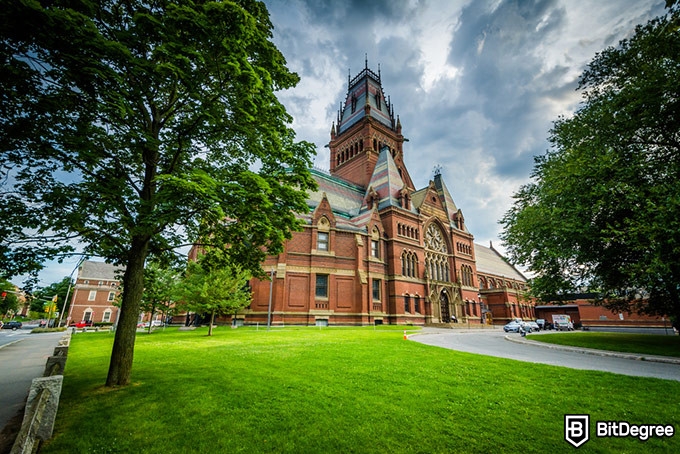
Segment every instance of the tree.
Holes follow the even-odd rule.
[[[19,300],[15,293],[15,286],[10,282],[4,279],[0,279],[0,318],[13,315],[19,311],[20,305]]]
[[[51,302],[54,296],[57,296],[57,311],[62,312],[67,309],[68,302],[66,300],[72,281],[70,277],[66,276],[60,281],[39,289],[32,294],[31,306],[30,309],[35,312],[44,312],[44,307],[47,302]]]
[[[140,308],[142,312],[150,312],[149,334],[151,333],[154,314],[159,310],[164,314],[164,318],[168,316],[173,307],[173,299],[179,278],[179,274],[171,268],[162,266],[156,262],[149,262],[145,268],[144,273],[144,291]]]
[[[613,309],[680,317],[680,18],[676,9],[670,9],[667,14],[637,28],[632,37],[596,55],[581,77],[579,87],[583,91],[584,101],[572,118],[558,118],[551,132],[551,150],[536,159],[531,182],[516,192],[513,206],[500,222],[505,227],[502,236],[510,256],[516,263],[527,266],[537,275],[531,282],[533,294],[544,300],[558,299],[561,295],[585,289],[599,293],[601,301]]]
[[[252,275],[247,270],[243,270],[240,266],[229,263],[229,258],[219,249],[214,248],[199,256],[198,260],[189,262],[184,277],[178,286],[178,299],[184,302],[183,306],[193,312],[210,314],[208,337],[212,335],[214,320],[216,315],[232,314],[249,305],[252,300],[252,293],[246,284]]]
[[[2,3],[0,52],[3,76],[0,80],[0,144],[4,191],[0,195],[0,245],[0,273],[5,276],[39,269],[45,259],[73,252],[76,243],[85,255],[102,257],[113,264],[126,266],[121,308],[106,385],[121,386],[129,383],[133,358],[136,327],[144,287],[143,272],[147,258],[171,256],[175,249],[203,237],[228,248],[227,254],[257,275],[263,275],[260,264],[267,254],[276,254],[299,223],[294,213],[307,211],[305,191],[315,187],[310,171],[313,145],[295,141],[290,118],[274,92],[295,86],[300,78],[286,68],[285,59],[271,41],[272,27],[265,5],[255,0],[153,0],[50,1],[22,0]]]

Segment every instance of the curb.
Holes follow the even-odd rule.
[[[0,349],[1,349],[8,346],[15,344],[23,340],[24,339],[17,339],[17,340],[1,345],[0,344]]]
[[[611,357],[634,360],[672,364],[680,365],[680,358],[676,358],[663,356],[647,355],[631,353],[616,352],[578,347],[565,346],[529,340],[522,337],[518,338],[505,335],[505,340],[516,343],[541,347],[545,348],[586,354],[598,356]]]

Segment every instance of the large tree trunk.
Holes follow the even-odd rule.
[[[133,238],[123,282],[123,294],[118,325],[116,331],[106,384],[107,387],[124,386],[129,385],[133,361],[135,337],[144,285],[143,273],[145,260],[148,254],[149,238]]]

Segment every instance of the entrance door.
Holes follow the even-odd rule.
[[[440,298],[441,322],[445,323],[449,323],[450,321],[449,300],[448,295],[446,291],[442,291]]]

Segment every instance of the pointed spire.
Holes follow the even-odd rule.
[[[381,75],[380,62],[378,65],[378,81],[380,84],[381,80]]]
[[[365,53],[365,69],[368,69],[368,64],[367,53]]]

